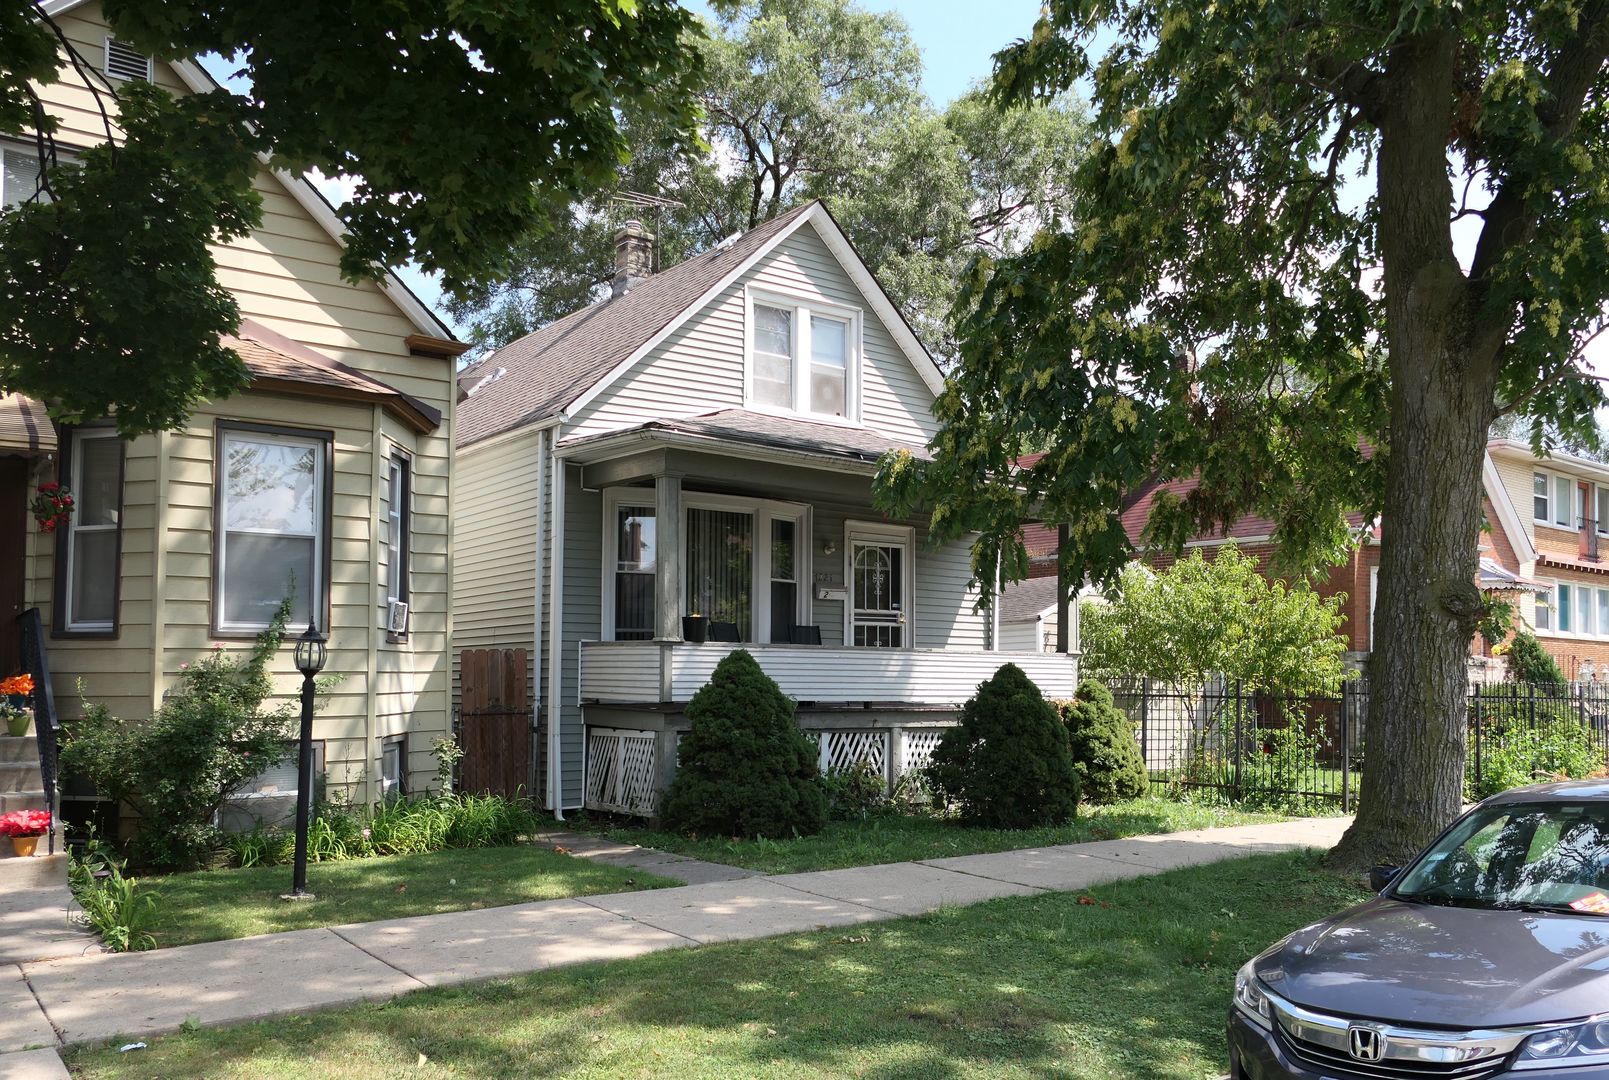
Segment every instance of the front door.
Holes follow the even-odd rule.
[[[906,544],[897,542],[852,540],[850,555],[852,644],[856,646],[905,648],[907,628],[906,565],[909,554]]]
[[[19,617],[25,601],[26,529],[29,480],[29,459],[17,456],[2,456],[0,460],[0,677],[15,672],[21,663]]]

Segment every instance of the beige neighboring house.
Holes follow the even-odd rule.
[[[0,410],[0,535],[21,557],[2,561],[6,663],[18,653],[14,616],[37,610],[56,710],[68,726],[81,711],[80,693],[128,719],[144,718],[159,704],[180,669],[215,645],[242,654],[294,583],[293,637],[312,619],[329,634],[328,672],[341,678],[316,722],[317,760],[331,790],[367,802],[390,788],[422,785],[434,772],[431,738],[450,732],[450,476],[455,360],[464,347],[398,280],[353,284],[339,275],[342,226],[308,181],[264,166],[254,183],[263,200],[263,224],[247,237],[214,248],[218,278],[236,297],[245,320],[232,344],[254,375],[250,390],[199,409],[180,430],[123,441],[104,422],[56,432],[35,403],[11,396]],[[177,94],[209,90],[215,83],[194,62],[156,63],[113,39],[97,3],[51,0],[43,5],[89,65],[88,78],[112,86],[145,78]],[[62,149],[86,148],[104,136],[85,78],[66,66],[63,82],[39,90],[60,125]],[[71,523],[44,536],[25,507],[39,482],[64,482],[78,500]],[[33,148],[6,142],[3,197],[7,204],[32,196]],[[293,797],[294,769],[287,765],[252,784],[252,795]],[[300,684],[288,641],[275,664],[277,688],[289,696]]]
[[[535,661],[525,669],[537,731],[528,787],[555,809],[594,808],[650,815],[675,766],[676,739],[686,728],[685,707],[726,653],[743,646],[798,704],[799,724],[819,737],[823,766],[869,762],[892,778],[922,761],[958,708],[1005,660],[992,613],[977,610],[969,541],[930,544],[924,516],[890,519],[874,506],[871,483],[882,454],[896,448],[921,456],[939,428],[931,409],[944,377],[822,203],[788,212],[693,259],[652,274],[651,237],[635,222],[621,229],[612,295],[494,352],[464,371],[455,447],[455,649],[525,650]],[[1013,656],[1048,695],[1069,697],[1076,683],[1076,655]]]

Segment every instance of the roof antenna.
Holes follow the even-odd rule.
[[[661,234],[660,224],[663,211],[668,208],[675,209],[685,208],[685,203],[675,199],[657,195],[627,190],[622,190],[611,197],[611,203],[653,211],[654,223],[653,227],[654,241],[652,252],[652,271],[655,275],[660,271],[659,254],[659,238]]]

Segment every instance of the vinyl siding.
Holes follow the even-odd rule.
[[[410,737],[409,785],[418,791],[434,772],[429,739],[449,731],[450,637],[448,542],[451,423],[456,391],[452,361],[409,355],[404,339],[418,329],[376,284],[344,282],[339,272],[340,247],[270,172],[260,171],[253,183],[263,200],[263,224],[246,237],[213,247],[219,281],[235,295],[242,314],[334,359],[375,376],[441,412],[444,421],[437,431],[421,436],[369,404],[332,403],[251,391],[201,407],[180,431],[136,439],[126,445],[119,634],[113,641],[55,638],[47,645],[58,705],[68,719],[79,714],[81,680],[86,696],[131,719],[150,715],[181,669],[209,649],[213,564],[213,423],[220,418],[333,431],[330,660],[326,672],[341,677],[315,722],[315,738],[324,741],[328,780],[358,800],[370,797],[365,784],[377,776],[378,738],[406,731]],[[406,643],[388,643],[384,628],[381,467],[394,446],[413,456],[412,632]],[[60,82],[40,89],[41,97],[60,120],[62,145],[81,148],[103,141],[106,133],[89,88],[68,69]],[[98,5],[85,5],[57,19],[67,37],[97,65],[108,33]],[[54,543],[37,536],[31,543],[30,600],[51,616]],[[300,684],[287,646],[275,663],[276,691],[292,696]],[[170,66],[157,62],[154,82],[176,93],[188,92]],[[230,639],[224,647],[243,654],[251,643]]]
[[[579,467],[567,466],[565,486],[563,591],[562,684],[550,692],[559,692],[562,710],[561,733],[562,787],[565,807],[580,806],[583,800],[584,766],[584,727],[579,698],[579,663],[581,642],[601,637],[602,527],[602,494],[581,490]]]
[[[892,441],[925,444],[938,430],[930,412],[934,396],[809,222],[796,231],[576,415],[564,433],[568,439],[628,427],[656,418],[695,415],[725,408],[744,407],[745,292],[750,287],[863,311],[862,420],[865,426],[888,435]]]

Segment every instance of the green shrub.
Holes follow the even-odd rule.
[[[827,794],[830,816],[836,820],[862,820],[888,808],[889,800],[886,780],[882,770],[863,760],[850,767],[833,767],[822,779]]]
[[[1310,729],[1310,721],[1294,709],[1287,714],[1287,726],[1283,728],[1259,728],[1252,731],[1250,759],[1242,773],[1241,803],[1249,808],[1270,810],[1290,814],[1312,813],[1323,800],[1313,794],[1320,776],[1318,764],[1319,739]]]
[[[1076,816],[1079,788],[1078,775],[1068,745],[1067,733],[1055,709],[1019,667],[1008,663],[982,684],[963,709],[957,725],[947,729],[933,753],[928,772],[934,794],[955,805],[962,819],[988,827],[1019,829],[1064,823]]]
[[[1506,648],[1508,676],[1512,682],[1530,684],[1551,693],[1564,692],[1568,681],[1554,659],[1542,646],[1534,635],[1525,631],[1518,631]]]
[[[1556,778],[1585,778],[1601,771],[1605,764],[1596,734],[1590,726],[1568,716],[1547,716],[1534,724],[1522,719],[1501,718],[1485,721],[1478,734],[1482,744],[1478,762],[1472,748],[1468,759],[1466,785],[1470,798],[1482,799],[1509,789]]]
[[[1082,680],[1074,700],[1057,703],[1068,736],[1069,748],[1079,780],[1081,798],[1091,803],[1106,804],[1143,796],[1149,787],[1146,766],[1140,752],[1133,722],[1116,705],[1108,688],[1098,680]]]
[[[741,837],[778,837],[819,832],[827,819],[827,797],[818,772],[816,748],[796,725],[793,704],[746,650],[730,652],[717,666],[708,683],[695,694],[685,710],[691,726],[680,744],[678,771],[664,799],[663,817],[666,828],[690,834]]]
[[[148,928],[155,922],[156,898],[142,891],[139,882],[125,875],[126,863],[92,834],[78,849],[69,849],[68,875],[70,888],[83,913],[85,922],[101,939],[105,947],[112,952],[140,951],[155,948],[156,940]]]
[[[105,796],[134,810],[140,825],[129,852],[137,865],[161,868],[193,867],[218,846],[219,835],[213,821],[224,800],[244,783],[289,755],[297,707],[291,701],[265,712],[273,688],[268,668],[280,645],[290,604],[284,603],[245,660],[235,659],[219,648],[180,671],[177,684],[151,719],[135,722],[120,720],[102,705],[86,703],[84,718],[67,726],[67,742],[61,754],[63,771],[81,773]]]

